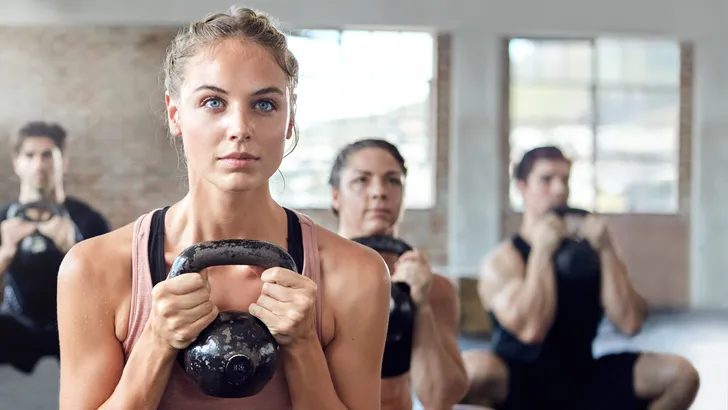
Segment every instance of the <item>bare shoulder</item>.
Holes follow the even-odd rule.
[[[525,266],[517,250],[513,245],[511,240],[505,240],[500,243],[482,259],[480,270],[480,279],[485,279],[495,277],[499,278],[505,276],[511,276],[524,270]]]
[[[59,270],[59,279],[64,281],[101,282],[112,280],[114,275],[109,275],[110,272],[119,271],[122,266],[131,267],[131,246],[133,225],[128,225],[111,232],[85,240],[74,245],[66,255]]]
[[[379,254],[374,250],[342,237],[335,233],[321,226],[317,226],[318,241],[321,258],[321,272],[324,285],[325,297],[331,301],[343,299],[349,301],[353,301],[359,298],[372,297],[375,293],[386,292],[388,298],[391,285],[388,266]]]

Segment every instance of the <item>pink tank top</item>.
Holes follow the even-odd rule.
[[[219,410],[288,410],[292,409],[287,383],[283,372],[282,361],[279,361],[277,369],[272,379],[260,393],[255,396],[241,399],[221,399],[204,395],[188,377],[179,364],[175,363],[169,381],[158,408],[162,410],[196,410],[200,409]],[[150,315],[151,306],[152,280],[148,255],[148,242],[153,211],[138,218],[134,226],[132,250],[132,291],[128,335],[122,346],[127,358],[141,334]],[[322,341],[322,313],[320,289],[320,264],[315,226],[314,222],[307,216],[297,213],[301,226],[304,254],[304,263],[302,274],[311,279],[319,286],[319,292],[315,304],[315,320],[319,341]]]

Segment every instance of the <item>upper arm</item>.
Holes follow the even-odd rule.
[[[374,251],[352,243],[355,255],[350,255],[342,259],[337,276],[344,276],[344,280],[330,288],[331,295],[327,295],[334,312],[336,330],[334,337],[325,349],[325,353],[333,382],[340,400],[351,410],[357,409],[366,410],[379,408],[381,391],[380,379],[389,313],[389,302],[391,287],[389,271],[383,259]]]
[[[478,285],[478,291],[481,302],[486,310],[490,311],[501,321],[508,321],[507,317],[514,313],[512,306],[518,290],[523,281],[525,270],[525,265],[513,247],[510,243],[504,243],[485,258],[481,264]]]
[[[58,321],[60,344],[60,410],[68,410],[97,409],[111,396],[121,376],[124,364],[124,357],[121,345],[116,336],[115,329],[115,307],[107,290],[109,286],[104,279],[109,274],[108,269],[103,269],[98,262],[102,244],[94,240],[79,243],[68,252],[59,268],[58,283]]]

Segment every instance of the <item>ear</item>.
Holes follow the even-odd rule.
[[[20,177],[19,173],[18,172],[18,160],[19,154],[14,154],[12,158],[12,164],[14,172],[16,175],[16,176]]]
[[[165,93],[165,102],[168,120],[168,124],[171,135],[178,138],[181,134],[181,129],[179,125],[179,113],[178,109],[177,104],[174,100],[172,100],[168,93]]]
[[[286,139],[290,139],[293,137],[295,130],[295,121],[293,117],[290,118],[287,131]]]
[[[339,212],[340,206],[340,192],[338,188],[332,188],[331,191],[331,208],[336,211]]]
[[[522,180],[518,179],[520,180],[516,180],[515,186],[518,191],[521,195],[524,195],[526,188],[526,182]]]

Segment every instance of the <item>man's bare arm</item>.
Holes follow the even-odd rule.
[[[479,295],[486,310],[492,311],[500,323],[523,342],[531,344],[542,341],[553,322],[556,309],[556,284],[552,259],[553,251],[537,246],[532,247],[527,263],[523,264],[521,256],[511,243],[507,242],[502,244],[482,262],[478,287]]]

